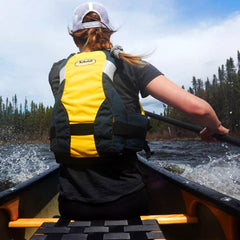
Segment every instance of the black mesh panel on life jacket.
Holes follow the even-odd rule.
[[[66,110],[61,102],[56,102],[57,106],[54,110],[52,118],[54,119],[54,123],[51,127],[51,138],[50,147],[53,152],[64,155],[64,156],[69,157],[70,155],[70,128],[69,124],[68,117]]]
[[[120,136],[114,135],[113,130],[113,126],[114,122],[119,120],[123,121],[127,123],[126,112],[125,108],[122,102],[120,97],[117,93],[110,78],[103,72],[103,86],[106,97],[106,99],[100,107],[95,120],[94,135],[95,139],[96,147],[101,156],[110,153],[115,153],[119,152],[120,154],[123,150],[125,145],[125,139]]]

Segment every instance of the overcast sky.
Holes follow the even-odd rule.
[[[240,0],[234,0],[123,0],[103,0],[98,2],[104,4],[109,13],[110,20],[117,31],[112,38],[113,44],[121,44],[126,52],[133,54],[151,54],[145,59],[154,65],[170,79],[180,86],[190,87],[193,75],[205,81],[208,76],[211,81],[213,74],[217,73],[218,66],[224,64],[227,58],[232,57],[236,61],[237,52],[240,48]],[[52,105],[54,101],[48,82],[48,74],[53,63],[77,51],[67,31],[67,27],[71,24],[73,10],[81,3],[86,1],[66,0],[0,0],[0,29],[1,33],[0,38],[0,95],[5,99],[17,93],[18,101],[24,103],[25,96],[29,101],[43,102],[45,106]],[[157,102],[148,97],[143,103],[145,108],[151,111],[160,112],[161,105]]]

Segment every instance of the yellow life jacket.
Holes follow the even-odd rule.
[[[59,155],[76,158],[94,158],[115,155],[121,155],[125,150],[138,151],[142,150],[144,145],[148,122],[147,118],[142,114],[138,113],[128,113],[124,104],[121,98],[114,87],[114,75],[116,68],[114,60],[107,51],[96,51],[92,52],[85,52],[76,54],[69,57],[59,72],[60,79],[61,81],[53,111],[51,129],[51,150],[55,153]]]

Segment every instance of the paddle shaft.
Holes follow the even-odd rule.
[[[146,115],[155,119],[163,121],[179,127],[192,131],[198,133],[202,130],[202,128],[198,126],[188,123],[178,120],[167,117],[166,117],[152,113],[148,111],[144,111]],[[240,139],[235,138],[228,136],[216,134],[212,135],[217,139],[231,144],[240,147]]]

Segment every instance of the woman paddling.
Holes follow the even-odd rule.
[[[137,168],[137,157],[136,152],[144,147],[144,138],[147,128],[147,122],[142,113],[138,96],[140,92],[143,98],[149,95],[185,113],[191,117],[199,124],[206,126],[200,134],[204,141],[214,141],[213,134],[228,134],[228,129],[222,126],[212,107],[205,101],[187,92],[170,81],[157,69],[149,63],[143,61],[137,56],[132,56],[123,52],[122,47],[113,47],[109,37],[115,32],[111,27],[107,12],[101,4],[89,2],[81,5],[74,11],[73,26],[70,33],[80,53],[70,55],[69,57],[54,64],[49,75],[49,81],[56,101],[53,112],[51,132],[51,148],[55,154],[56,160],[60,165],[60,172],[59,181],[60,185],[59,210],[62,217],[78,220],[89,219],[117,219],[130,218],[141,215],[147,214],[147,194],[142,177]]]

